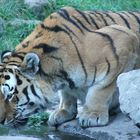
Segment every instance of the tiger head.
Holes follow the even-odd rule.
[[[28,54],[26,58],[30,64],[28,66],[26,70],[24,69],[26,68],[22,68],[23,62],[22,65],[17,67],[18,66],[12,65],[7,65],[3,64],[4,69],[3,70],[0,81],[1,81],[1,91],[4,96],[5,101],[9,101],[10,102],[14,99],[12,98],[16,98],[16,115],[15,119],[18,120],[22,120],[29,117],[31,115],[38,112],[42,111],[48,107],[51,103],[51,99],[53,94],[53,91],[49,84],[44,81],[37,79],[34,76],[34,74],[40,69],[37,67],[32,68],[32,62],[34,66],[37,65],[39,65],[39,61],[34,61],[36,56],[33,55],[33,59],[28,59]]]

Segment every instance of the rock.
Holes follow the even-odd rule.
[[[42,19],[46,18],[46,13],[50,13],[50,10],[53,9],[55,4],[56,4],[56,0],[24,0],[24,2],[31,10],[32,8],[33,13],[39,18],[37,19],[44,20]]]
[[[119,96],[120,108],[122,112],[128,115],[129,115],[129,117],[133,120],[135,124],[140,123],[140,70],[135,70],[125,73],[120,74],[117,81],[117,85],[119,89]]]
[[[1,17],[0,19],[0,37],[1,37],[4,31],[4,21]]]
[[[24,0],[24,3],[28,5],[30,5],[28,6],[32,8],[35,7],[39,7],[43,5],[46,5],[50,2],[47,0]]]
[[[38,138],[29,137],[21,136],[0,136],[0,140],[41,140]]]
[[[128,117],[121,113],[119,113],[119,114],[110,118],[110,122],[107,126],[101,127],[95,127],[85,128],[85,129],[80,127],[77,120],[75,120],[65,123],[58,127],[58,130],[65,132],[69,132],[70,133],[84,135],[97,140],[129,140],[127,139],[134,140],[139,140],[140,138],[139,134],[139,130],[133,123],[133,121],[128,118]]]

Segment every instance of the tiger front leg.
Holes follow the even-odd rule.
[[[48,124],[52,126],[56,126],[68,121],[69,121],[75,118],[77,114],[77,99],[74,97],[63,91],[60,91],[59,93],[60,97],[60,101],[59,108],[54,111],[50,116],[49,119]]]
[[[85,104],[82,111],[79,114],[79,122],[82,127],[102,126],[106,125],[109,121],[109,107],[112,97],[113,94],[115,89],[115,82],[113,82],[113,83],[108,86],[107,86],[104,88],[99,87],[95,86],[90,88],[87,95]]]

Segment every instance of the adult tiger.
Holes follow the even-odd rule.
[[[63,20],[55,17],[56,16],[52,17],[47,19],[43,24],[39,25],[33,33],[23,41],[25,46],[25,41],[27,41],[28,47],[20,47],[14,52],[9,56],[4,56],[3,62],[6,63],[6,66],[12,66],[15,70],[15,67],[19,68],[20,75],[24,76],[30,80],[30,79],[34,78],[34,81],[40,84],[38,87],[39,89],[43,89],[45,84],[49,84],[54,91],[58,91],[60,94],[60,105],[58,109],[50,116],[49,121],[50,125],[57,125],[75,118],[77,113],[77,99],[80,99],[84,104],[83,110],[79,116],[79,121],[80,125],[84,127],[93,126],[97,126],[106,125],[109,120],[109,116],[108,112],[110,107],[111,101],[116,85],[116,79],[118,75],[122,72],[133,69],[135,64],[136,64],[137,54],[139,51],[139,40],[135,33],[125,27],[117,25],[108,26],[98,30],[90,32],[85,30],[83,35],[78,28],[72,38],[72,32],[67,32],[61,28],[59,24],[63,25]],[[19,93],[16,95],[20,101],[24,99],[26,100],[25,105],[31,100],[38,97],[33,94],[30,96],[26,94]],[[3,80],[2,85],[2,90],[4,94],[10,93],[10,90],[8,93],[6,82],[8,80]],[[25,116],[23,108],[24,104],[22,104],[22,109],[21,106],[18,106],[19,114]],[[39,106],[38,102],[34,102],[32,107],[35,108]],[[17,89],[10,84],[8,89]],[[20,84],[18,88],[22,85],[21,89],[25,90],[24,84]],[[40,81],[45,82],[42,85]],[[33,113],[31,109],[29,114]],[[40,98],[40,103],[42,100]],[[51,27],[47,27],[50,25]],[[28,93],[30,92],[28,89]]]

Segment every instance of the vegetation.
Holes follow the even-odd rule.
[[[139,10],[140,8],[140,0],[48,0],[49,2],[49,4],[41,9],[41,14],[37,13],[37,9],[35,12],[35,10],[30,8],[26,5],[24,4],[24,0],[0,0],[0,23],[2,20],[4,24],[0,25],[0,50],[8,49],[12,49],[32,31],[34,27],[34,25],[28,24],[30,25],[24,24],[16,26],[9,24],[10,22],[11,21],[15,19],[34,20],[41,20],[46,17],[51,13],[55,11],[64,6],[71,6],[84,10],[111,10],[115,11],[122,10]]]
[[[33,127],[41,127],[39,126],[46,124],[44,125],[48,124],[46,123],[49,117],[49,114],[46,112],[41,112],[43,113],[38,113],[30,116],[28,121],[27,125]]]

